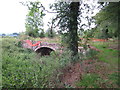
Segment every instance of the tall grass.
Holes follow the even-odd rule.
[[[52,52],[50,56],[37,57],[37,54],[34,52],[28,49],[25,49],[21,47],[20,42],[21,39],[17,38],[2,38],[2,41],[0,39],[0,43],[2,42],[2,87],[5,88],[43,88],[56,87],[61,85],[61,83],[59,80],[59,75],[61,74],[60,70],[70,64],[74,62],[70,60],[71,55],[71,52],[66,49],[65,49],[63,53],[61,54],[58,52],[54,53]],[[88,51],[85,56],[84,54],[80,52],[78,56],[76,56],[75,61],[78,57],[79,55],[79,60],[92,59],[95,55],[95,58],[97,54],[98,59],[104,62],[110,63],[112,65],[117,65],[117,56],[118,54],[116,50],[112,50],[107,48],[107,45],[109,44],[103,43],[93,43],[97,48],[102,50],[103,52],[98,53],[94,51]],[[83,76],[82,81],[79,82],[75,85],[82,87],[101,87],[100,85],[104,84],[102,83],[107,83],[107,81],[103,80],[105,81],[101,82],[103,78],[99,78],[99,75],[89,74],[87,74]],[[116,80],[116,74],[114,74],[110,76],[112,82],[118,83]],[[52,38],[51,41],[49,40],[50,42],[54,42],[54,40]],[[34,39],[33,37],[33,40],[40,40],[38,39]],[[110,86],[108,87],[112,87],[114,86]]]
[[[36,53],[28,49],[21,48],[19,42],[21,40],[14,38],[3,38],[2,41],[2,76],[2,87],[5,88],[42,88],[51,87],[55,87],[55,84],[51,82],[59,82],[58,77],[60,73],[59,71],[58,73],[58,69],[63,67],[67,65],[67,63],[71,63],[70,62],[69,54],[66,52],[64,52],[60,57],[59,52],[55,54],[53,53],[52,52],[50,56],[46,56],[38,58]],[[54,79],[53,77],[54,75]]]
[[[9,39],[8,38],[4,38],[2,42],[2,55],[3,53],[2,60],[2,84],[3,88],[41,88],[48,87],[49,85],[49,81],[51,77],[51,76],[55,70],[58,65],[57,59],[56,59],[52,57],[48,57],[48,56],[40,58],[40,59],[35,56],[37,56],[36,53],[30,50],[25,49],[21,47],[18,47],[18,42],[17,40],[13,38]]]

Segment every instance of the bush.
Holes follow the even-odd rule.
[[[39,36],[40,38],[44,38],[45,36],[45,34],[43,30],[42,32],[40,32]]]
[[[3,53],[2,60],[2,77],[3,83],[2,81],[3,88],[43,88],[56,87],[56,82],[58,85],[62,82],[59,82],[59,78],[58,78],[60,74],[61,74],[60,69],[65,67],[66,65],[70,65],[72,62],[71,58],[70,60],[71,54],[71,52],[67,50],[63,50],[65,51],[61,54],[58,52],[54,53],[52,52],[50,56],[45,56],[38,58],[36,53],[35,53],[32,51],[31,50],[22,48],[20,42],[19,42],[20,40],[13,38],[3,38],[2,47],[3,51],[1,52]]]
[[[53,29],[51,32],[51,29],[48,29],[46,32],[46,36],[49,38],[54,38],[56,35],[56,33]]]
[[[3,52],[2,61],[3,59],[2,66],[3,64],[2,71],[2,77],[3,83],[2,81],[3,88],[41,88],[48,87],[49,85],[50,77],[51,79],[52,75],[55,71],[58,66],[59,66],[57,60],[59,59],[55,59],[54,55],[48,57],[48,56],[40,58],[40,59],[36,57],[36,53],[33,52],[29,50],[25,49],[21,47],[16,46],[17,40],[13,39],[10,40],[6,38],[7,39],[3,39],[3,41],[2,46],[3,50],[2,54]]]

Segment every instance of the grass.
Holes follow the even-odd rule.
[[[98,54],[98,59],[101,61],[108,63],[113,66],[118,65],[118,50],[116,50],[108,48],[110,44],[111,45],[114,44],[112,45],[117,44],[117,42],[113,43],[115,42],[96,42],[92,43],[92,45],[101,50],[103,51]]]
[[[100,79],[98,75],[96,74],[87,74],[83,76],[82,80],[76,83],[77,88],[78,87],[87,88],[99,88],[99,85],[97,81],[100,81]]]
[[[117,85],[119,85],[118,80],[119,76],[118,72],[115,71],[118,71],[118,50],[112,49],[109,48],[110,45],[116,45],[119,43],[117,42],[90,42],[91,45],[96,47],[98,49],[102,50],[102,52],[97,53],[97,61],[96,63],[98,62],[98,63],[101,62],[101,65],[98,64],[100,66],[97,66],[97,64],[96,65],[94,68],[95,69],[94,73],[92,69],[92,72],[86,73],[84,71],[84,73],[81,80],[76,82],[76,86],[82,88],[80,87],[85,88],[116,88],[120,87]],[[94,66],[94,64],[94,63],[91,63],[92,67]]]
[[[60,69],[64,68],[69,64],[71,63],[70,58],[70,52],[67,50],[60,55],[59,56],[59,52],[56,52],[56,54],[52,53],[51,54],[50,56],[46,56],[38,58],[36,53],[28,49],[25,49],[21,47],[19,41],[26,38],[23,37],[22,39],[20,38],[0,38],[0,44],[2,40],[2,67],[2,84],[3,88],[47,88],[51,87],[53,88],[58,86],[62,83],[59,81]],[[90,56],[86,58],[88,58],[92,59],[94,55],[97,57],[98,61],[101,61],[105,63],[110,64],[110,67],[106,66],[105,67],[109,69],[104,69],[103,64],[103,66],[94,67],[97,68],[94,70],[103,70],[102,74],[106,74],[101,76],[101,74],[99,73],[84,73],[81,80],[76,82],[76,86],[78,87],[91,88],[103,88],[107,87],[110,88],[117,87],[118,80],[117,82],[118,77],[118,73],[114,72],[110,74],[106,72],[108,71],[105,70],[113,70],[113,67],[117,67],[118,63],[118,52],[117,50],[109,49],[108,46],[114,44],[118,44],[115,42],[116,43],[110,42],[101,42],[103,43],[97,42],[90,44],[101,50],[103,51],[98,53],[92,51],[85,56]],[[60,43],[60,42],[59,38],[50,39],[46,38],[41,39],[39,38],[29,38],[29,39],[37,41],[40,40],[43,42],[56,43]],[[80,57],[81,60],[83,58],[81,54]],[[94,63],[89,63],[92,65],[94,65]],[[104,76],[106,77],[101,77]],[[1,81],[1,76],[0,79]],[[70,86],[65,86],[68,87]]]
[[[118,52],[116,50],[104,49],[103,48],[104,52],[103,53],[101,52],[98,56],[99,60],[103,61],[112,65],[113,66],[118,64]]]
[[[28,49],[21,48],[19,42],[22,39],[16,38],[1,38],[2,40],[2,75],[2,87],[5,88],[40,88],[55,87],[55,84],[52,82],[58,82],[58,78],[57,80],[59,74],[58,69],[63,67],[66,66],[67,63],[69,63],[69,59],[70,59],[67,52],[63,53],[63,55],[59,56],[55,56],[60,54],[58,53],[55,54],[53,53],[52,52],[50,56],[46,56],[38,58],[36,53]],[[56,41],[56,39],[50,39],[49,42]]]
[[[24,36],[20,36],[19,39],[23,40],[30,39],[28,40],[38,41],[51,43],[60,43],[60,39],[61,41],[60,37],[48,38],[47,37],[43,38],[35,38],[26,36],[22,35]]]
[[[49,57],[44,57],[40,58],[40,59],[36,57],[38,55],[32,51],[27,49],[21,48],[23,47],[18,47],[19,45],[18,46],[19,39],[13,38],[3,38],[2,45],[2,50],[3,48],[2,55],[3,53],[2,60],[3,58],[2,65],[3,65],[2,70],[2,84],[3,88],[41,88],[48,87],[49,85],[50,78],[52,77],[53,71],[54,73],[56,68],[57,70],[58,64],[57,59],[53,58],[53,56]]]

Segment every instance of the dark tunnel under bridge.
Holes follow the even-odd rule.
[[[44,47],[46,46],[42,47],[39,47],[34,50],[35,52],[40,54],[41,56],[50,55],[51,52],[56,50],[50,47]]]

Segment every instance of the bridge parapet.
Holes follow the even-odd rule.
[[[60,50],[61,49],[61,45],[57,43],[54,43],[42,42],[36,45],[35,44],[31,44],[33,43],[29,40],[29,43],[27,39],[27,43],[26,40],[24,40],[22,44],[22,45],[24,48],[28,48],[38,53],[41,53],[41,55],[49,55],[51,52],[52,51]],[[35,40],[34,43],[37,43]]]

